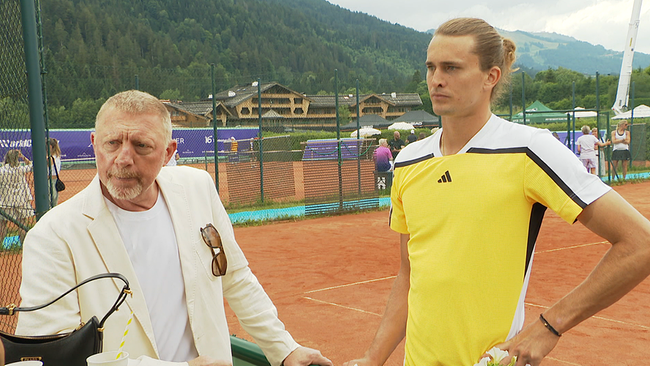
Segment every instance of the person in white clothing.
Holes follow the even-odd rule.
[[[602,166],[603,170],[606,165],[605,158],[605,153],[600,153],[599,149],[595,149],[596,151],[596,156],[599,164],[598,165],[596,169],[596,174],[599,175],[601,174],[601,168]],[[595,128],[592,128],[592,135],[594,135],[598,140],[599,141],[604,143],[606,142],[601,135],[597,127],[593,127]],[[610,144],[611,146],[611,141]]]
[[[52,208],[58,204],[58,199],[59,193],[56,189],[56,181],[57,177],[61,174],[61,151],[60,146],[57,139],[53,138],[49,138],[48,143],[50,158],[50,186],[51,202]]]
[[[9,221],[19,222],[26,226],[28,226],[33,217],[34,212],[32,204],[33,197],[31,191],[26,175],[34,170],[31,161],[19,150],[13,149],[6,152],[3,163],[5,164],[0,164],[0,211],[0,242],[9,232]],[[25,231],[19,228],[19,239],[22,243],[25,236]]]
[[[584,125],[581,130],[583,134],[576,141],[577,150],[580,156],[581,161],[587,170],[592,174],[596,174],[596,169],[598,166],[597,147],[601,147],[609,145],[609,141],[604,143],[599,141],[598,138],[593,135],[589,126],[588,125]]]
[[[628,130],[627,132],[628,120],[621,120],[618,124],[616,130],[612,132],[612,136],[613,150],[611,158],[615,175],[618,168],[618,163],[622,162],[622,176],[623,180],[626,179],[628,163],[631,159],[631,156],[629,148],[630,142],[630,135]]]
[[[171,118],[164,105],[148,93],[132,90],[119,93],[108,99],[99,111],[91,140],[95,154],[98,175],[83,191],[50,210],[28,233],[23,250],[23,278],[20,291],[23,306],[31,306],[51,300],[86,278],[100,273],[119,272],[129,279],[133,293],[122,306],[127,308],[113,314],[104,325],[104,351],[117,350],[130,314],[134,316],[123,350],[129,353],[131,366],[181,365],[190,366],[223,366],[232,364],[230,341],[223,300],[227,300],[245,330],[254,338],[273,366],[332,365],[319,351],[299,346],[285,329],[273,304],[251,271],[244,255],[235,240],[232,226],[208,172],[188,167],[164,168],[176,149],[176,141],[171,138]],[[60,301],[40,311],[19,314],[16,333],[23,335],[50,334],[72,330],[93,316],[102,316],[111,305],[121,288],[111,281],[100,281],[82,287]]]

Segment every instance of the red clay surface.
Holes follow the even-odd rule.
[[[399,262],[398,235],[387,227],[388,210],[378,212],[286,222],[257,227],[235,228],[236,237],[247,256],[252,269],[278,308],[280,317],[296,340],[303,345],[319,349],[337,365],[350,359],[362,356],[371,341],[378,326]],[[617,303],[566,333],[557,346],[542,363],[543,366],[650,365],[650,280],[646,280]],[[610,245],[579,224],[569,225],[552,212],[548,212],[540,232],[526,304],[526,324],[537,321],[538,314],[567,293],[585,278]],[[650,182],[614,187],[617,191],[646,216],[650,218]],[[228,308],[228,316],[231,334],[252,340],[241,328]],[[402,365],[404,352],[401,344],[386,364]]]
[[[235,229],[237,239],[247,256],[252,268],[278,308],[281,318],[296,340],[303,345],[319,349],[337,364],[362,355],[370,343],[379,323],[399,262],[398,235],[387,227],[388,210],[371,213],[314,219]],[[619,302],[565,334],[559,344],[543,362],[542,366],[650,365],[650,280],[646,280]],[[527,323],[537,321],[538,314],[568,292],[585,278],[609,245],[579,224],[569,225],[552,212],[548,212],[541,229],[526,303]],[[20,277],[20,270],[7,274],[6,268],[19,268],[19,258],[3,254],[0,258],[1,278],[0,304],[18,301],[15,284]],[[650,182],[614,187],[646,217],[650,217]],[[68,170],[60,172],[67,188],[61,193],[60,201],[67,199],[85,187],[95,175],[95,170]],[[303,198],[302,165],[294,164],[296,198]],[[252,340],[242,329],[229,310],[230,333]],[[403,349],[399,346],[386,365],[402,365]],[[220,164],[220,181],[226,182],[227,169]],[[228,200],[228,187],[221,185],[221,199]],[[13,322],[0,322],[0,330],[12,329]]]

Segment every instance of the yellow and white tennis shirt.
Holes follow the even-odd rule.
[[[396,158],[392,190],[391,229],[410,236],[408,250],[411,268],[405,357],[407,365],[439,365],[454,366],[473,365],[491,347],[510,338],[522,329],[524,318],[524,300],[531,268],[535,243],[546,207],[551,208],[569,223],[573,223],[584,208],[611,189],[594,176],[588,173],[573,153],[552,136],[549,131],[511,123],[493,115],[487,123],[457,155],[442,156],[439,146],[441,131],[428,138],[408,145]]]

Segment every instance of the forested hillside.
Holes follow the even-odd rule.
[[[334,92],[334,69],[338,70],[339,92],[352,94],[357,78],[362,92],[416,92],[421,95],[424,109],[431,111],[424,75],[424,61],[430,34],[382,21],[374,17],[346,10],[321,0],[40,0],[46,73],[45,80],[51,128],[87,128],[93,125],[94,116],[105,98],[121,90],[139,88],[164,99],[199,100],[212,94],[213,71],[216,92],[262,78],[263,82],[276,81],[296,91],[309,94]],[[520,71],[513,76],[513,98],[506,97],[495,107],[501,113],[509,113],[511,100],[515,114],[521,109],[521,73],[525,74],[527,105],[538,99],[552,108],[567,109],[573,105],[573,82],[575,82],[575,106],[594,109],[598,98],[602,109],[608,109],[614,102],[618,74],[600,76],[599,94],[597,99],[595,78],[563,67],[549,67],[541,72],[535,65],[518,63]],[[569,55],[573,47],[559,45],[572,40],[556,35],[536,35],[513,32],[507,35],[517,39],[523,62],[528,57],[537,62],[575,60]],[[650,67],[636,68],[633,77],[637,103],[650,104]],[[0,106],[8,110],[26,110],[26,106],[4,98]],[[16,118],[15,122],[24,127],[29,125],[27,120]],[[543,54],[543,47],[552,50]]]
[[[425,51],[430,35],[381,21],[376,18],[342,9],[323,0],[141,0],[42,0],[42,16],[50,101],[68,107],[77,98],[98,98],[110,94],[125,84],[134,86],[136,74],[141,88],[158,95],[169,89],[178,91],[177,96],[188,100],[208,97],[210,93],[210,64],[215,64],[215,73],[219,90],[260,78],[279,82],[297,91],[314,94],[320,91],[333,92],[334,69],[338,69],[340,85],[350,87],[358,78],[364,90],[389,92],[403,89],[417,70],[424,71]]]

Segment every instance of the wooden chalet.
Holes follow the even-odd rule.
[[[261,111],[264,127],[327,128],[334,128],[336,124],[336,101],[334,96],[312,95],[304,95],[277,83],[261,84]],[[216,106],[216,117],[219,126],[257,126],[259,122],[259,104],[257,83],[245,86],[237,86],[221,92],[214,96],[214,102]],[[423,104],[417,93],[391,93],[359,95],[359,104],[360,116],[369,115],[376,115],[389,120],[395,119]],[[163,101],[169,110],[174,126],[181,127],[212,127],[213,101],[210,99],[198,102]],[[339,107],[343,106],[349,109],[351,118],[356,118],[357,105],[355,95],[339,95]]]

